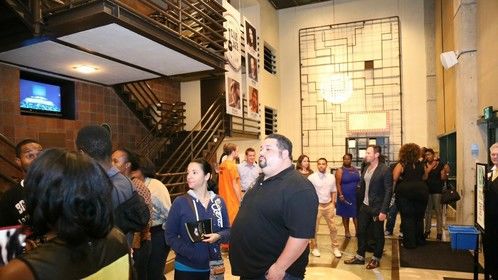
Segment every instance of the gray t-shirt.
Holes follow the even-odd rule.
[[[369,191],[369,187],[372,176],[377,166],[374,168],[367,168],[364,175],[365,187],[365,194],[363,203],[366,205],[369,205],[369,195],[368,197]]]

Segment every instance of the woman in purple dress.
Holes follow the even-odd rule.
[[[338,197],[336,209],[336,215],[341,216],[345,230],[345,237],[350,239],[351,235],[349,225],[349,219],[352,218],[356,230],[357,226],[356,189],[360,180],[360,175],[357,169],[353,166],[351,166],[352,156],[349,152],[343,156],[343,166],[335,172]]]

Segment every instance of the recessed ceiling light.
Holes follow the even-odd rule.
[[[90,74],[95,72],[99,70],[97,67],[85,65],[77,65],[72,67],[74,70],[84,74]]]

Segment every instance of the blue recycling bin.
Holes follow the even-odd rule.
[[[452,250],[475,250],[477,247],[477,240],[479,232],[475,227],[471,226],[463,226],[451,225],[447,227],[450,234],[451,246]]]

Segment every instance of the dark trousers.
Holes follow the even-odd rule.
[[[141,280],[147,280],[148,278],[148,266],[151,249],[151,241],[147,240],[143,240],[145,241],[142,241],[139,249],[134,249],[133,255],[134,265],[135,271],[138,278],[136,279]]]
[[[396,203],[394,203],[390,206],[386,225],[386,231],[390,232],[392,235],[393,233],[396,221],[396,217],[398,212],[398,209]]]
[[[301,280],[304,278],[302,278],[285,273],[283,280]],[[264,276],[263,276],[256,278],[252,278],[240,277],[240,280],[266,280],[266,277]]]
[[[209,280],[210,274],[210,272],[209,271],[205,272],[189,272],[177,270],[175,270],[174,275],[174,280]]]
[[[377,219],[378,215],[379,214],[375,215],[372,210],[371,207],[363,204],[360,208],[358,216],[358,231],[357,235],[358,239],[358,247],[357,254],[364,258],[367,247],[367,243],[368,235],[367,231],[368,229],[372,230],[374,241],[375,239],[374,255],[377,259],[381,259],[383,252],[385,240],[384,237],[384,222]]]
[[[170,249],[167,245],[165,240],[164,231],[161,226],[155,226],[150,228],[151,236],[151,249],[150,256],[148,264],[148,280],[165,280],[165,265]]]
[[[420,245],[425,245],[424,230],[424,220],[425,212],[427,204],[427,200],[421,200],[409,199],[403,196],[399,196],[395,198],[397,201],[402,223],[401,231],[403,232],[403,246],[406,248],[414,248]]]
[[[484,252],[485,262],[485,268],[489,275],[491,275],[493,279],[498,279],[498,241],[496,238],[496,234],[498,234],[498,229],[491,230],[486,227],[486,231],[483,237]]]

